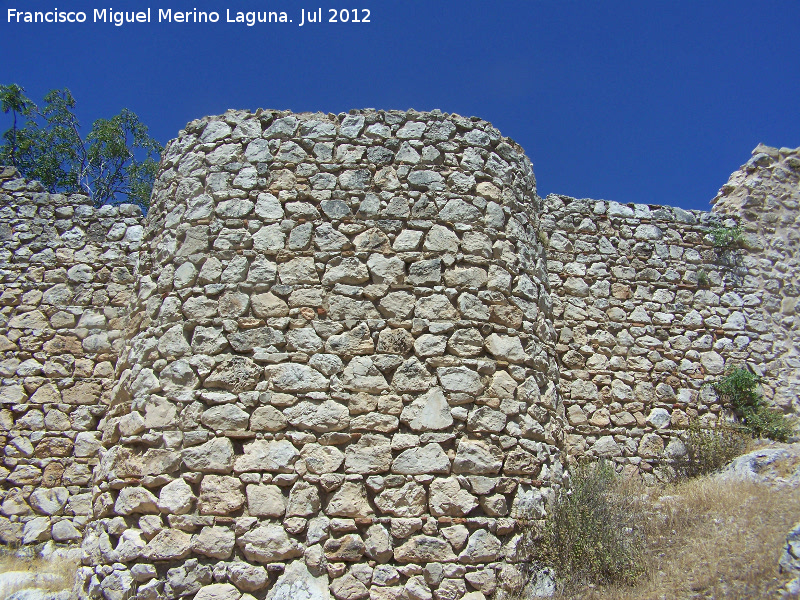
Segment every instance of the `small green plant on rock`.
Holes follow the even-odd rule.
[[[641,492],[632,481],[624,479],[615,473],[612,464],[602,461],[583,464],[572,469],[570,489],[561,489],[551,504],[544,526],[532,522],[526,525],[522,550],[526,561],[535,568],[549,567],[555,571],[560,587],[567,591],[588,584],[630,584],[642,573],[642,555],[644,547],[644,531],[641,525],[645,522]]]
[[[762,378],[749,370],[739,367],[730,370],[725,376],[714,382],[712,386],[721,400],[730,406],[743,431],[755,438],[766,438],[783,442],[787,441],[794,433],[794,424],[782,413],[777,412],[767,405],[759,390]]]
[[[737,248],[743,245],[744,241],[744,238],[741,226],[737,225],[732,227],[719,226],[712,230],[713,246],[718,249],[726,249]]]
[[[698,287],[702,288],[706,288],[710,287],[710,281],[708,275],[705,270],[702,269],[697,272],[697,283]]]

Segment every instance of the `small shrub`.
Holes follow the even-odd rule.
[[[792,437],[795,432],[794,424],[783,414],[763,405],[761,405],[754,409],[746,409],[744,412],[743,421],[744,425],[754,438],[765,438],[782,442],[786,442]]]
[[[733,227],[718,226],[712,230],[713,245],[715,248],[724,249],[739,247],[744,243],[744,237],[740,226],[737,225]]]
[[[601,461],[597,463],[584,464],[573,469],[570,489],[561,489],[550,506],[548,516],[543,526],[529,526],[524,536],[523,553],[526,561],[535,568],[550,567],[556,572],[561,587],[571,590],[586,584],[630,584],[642,573],[642,554],[644,546],[643,524],[646,520],[642,510],[642,495],[631,481],[627,481],[616,475],[611,465]]]
[[[704,288],[708,288],[710,285],[710,281],[708,275],[705,270],[700,269],[697,274],[697,283],[698,287]]]
[[[718,424],[711,428],[703,428],[699,421],[695,419],[690,424],[682,437],[686,450],[686,454],[677,460],[674,465],[676,473],[679,478],[689,478],[701,476],[715,471],[746,450],[749,442],[748,437],[739,429],[726,424]]]
[[[768,406],[759,390],[762,378],[746,369],[742,368],[734,368],[724,377],[714,382],[712,386],[721,400],[729,405],[744,430],[754,438],[766,438],[784,442],[788,440],[794,433],[794,427],[791,421],[784,415],[775,411]]]

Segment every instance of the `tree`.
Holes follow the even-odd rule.
[[[40,108],[26,96],[24,88],[16,84],[0,85],[0,107],[5,114],[11,113],[13,118],[12,127],[3,133],[3,144],[0,148],[0,164],[9,164],[17,168],[24,177],[39,180],[51,192],[73,193],[78,192],[87,194],[97,206],[111,202],[129,201],[147,208],[162,148],[160,144],[148,135],[148,129],[131,110],[125,109],[111,119],[96,119],[85,139],[80,135],[80,125],[75,114],[75,100],[68,89],[50,91],[44,98],[44,107]]]

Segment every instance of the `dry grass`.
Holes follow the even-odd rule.
[[[596,600],[629,600],[737,599],[772,598],[789,578],[778,575],[777,564],[788,532],[800,519],[800,490],[788,487],[776,488],[761,484],[725,481],[715,477],[703,477],[664,487],[651,489],[647,492],[652,507],[647,526],[646,572],[635,585],[630,587],[589,586],[564,594],[561,598],[584,598]]]
[[[51,560],[35,557],[22,557],[8,553],[2,553],[0,557],[0,598],[4,598],[16,591],[27,588],[38,588],[50,592],[56,592],[72,588],[79,565],[63,557]],[[16,583],[9,577],[10,573],[18,574]]]

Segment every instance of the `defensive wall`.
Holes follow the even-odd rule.
[[[567,412],[567,446],[570,453],[609,457],[646,472],[658,461],[678,456],[686,450],[677,435],[694,418],[711,427],[724,412],[709,384],[729,367],[748,365],[765,378],[764,394],[774,405],[791,414],[800,413],[800,337],[797,314],[800,225],[798,218],[800,156],[797,150],[758,147],[749,161],[721,188],[712,212],[688,211],[670,207],[575,199],[554,195],[546,197],[542,225],[548,236],[548,276],[554,300],[554,324],[559,336],[560,388]],[[743,242],[730,247],[714,243],[713,229],[740,226]]]
[[[769,400],[786,412],[798,414],[797,256],[799,151],[761,147],[721,190],[711,212],[537,195],[533,171],[521,148],[484,121],[449,114],[366,110],[337,115],[234,111],[192,122],[165,150],[147,218],[131,205],[94,209],[86,197],[48,194],[7,168],[0,171],[0,395],[5,454],[0,475],[0,537],[5,544],[79,543],[82,566],[76,594],[109,599],[283,597],[289,594],[343,600],[448,600],[516,591],[520,584],[517,519],[542,518],[549,495],[568,481],[565,469],[569,454],[609,456],[620,468],[655,478],[658,465],[684,451],[678,435],[692,417],[711,424],[725,412],[706,383],[734,364],[749,364],[765,376]],[[714,247],[712,229],[739,223],[744,233],[743,247]]]

